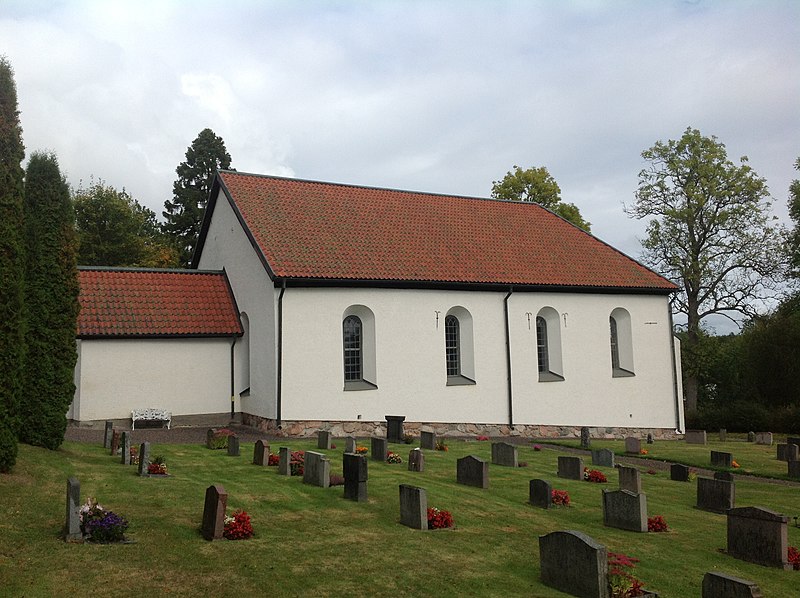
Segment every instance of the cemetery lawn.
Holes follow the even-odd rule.
[[[640,559],[634,574],[663,598],[699,596],[704,572],[715,570],[756,582],[766,596],[796,596],[800,574],[738,561],[719,551],[726,545],[726,516],[695,509],[696,484],[670,481],[668,471],[649,476],[642,465],[642,481],[650,516],[664,515],[670,532],[641,534],[603,527],[600,488],[616,489],[618,477],[614,469],[597,467],[609,477],[608,485],[558,479],[556,450],[535,451],[530,443],[519,448],[519,459],[529,467],[509,468],[490,465],[487,491],[455,484],[456,459],[471,453],[490,462],[491,442],[448,441],[449,452],[425,451],[425,473],[407,472],[408,445],[390,444],[389,449],[403,455],[402,466],[369,461],[368,503],[345,501],[342,486],[324,489],[303,484],[300,478],[278,476],[276,467],[252,466],[253,443],[241,443],[241,458],[195,445],[152,445],[151,456],[164,455],[172,478],[138,478],[135,466],[123,466],[100,445],[66,442],[56,453],[22,444],[13,474],[0,476],[0,592],[4,596],[101,595],[114,596],[390,596],[565,596],[540,584],[538,536],[556,530],[580,530],[614,551]],[[65,515],[66,479],[72,475],[80,480],[82,502],[88,496],[131,521],[127,536],[135,543],[120,545],[66,544],[59,538]],[[206,487],[220,483],[228,492],[228,512],[244,508],[251,516],[256,535],[248,540],[206,542],[199,533]],[[421,532],[399,525],[399,486],[402,482],[427,488],[428,505],[451,511],[457,525],[453,530]],[[737,481],[736,506],[759,505],[792,517],[800,515],[800,486],[749,480]],[[529,479],[541,478],[571,495],[572,507],[543,510],[527,505]],[[661,441],[647,447],[653,456],[702,465],[699,450],[707,456],[709,448]],[[744,468],[767,468],[755,457],[758,450],[774,459],[775,448],[727,442]],[[294,450],[316,450],[314,441],[272,441],[272,452],[285,445]],[[338,449],[329,450],[333,473],[340,474],[343,441],[337,440]],[[800,546],[800,530],[790,518],[789,545]]]

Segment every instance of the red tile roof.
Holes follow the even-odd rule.
[[[536,204],[431,194],[290,179],[222,171],[218,180],[231,198],[276,278],[296,279],[361,280],[410,283],[470,283],[482,285],[515,285],[543,287],[620,288],[666,293],[677,289],[672,283],[618,251]]]
[[[242,333],[238,312],[224,273],[215,272],[97,268],[80,268],[79,273],[80,292],[79,297],[81,308],[78,319],[78,337],[152,337],[175,336],[234,336]]]

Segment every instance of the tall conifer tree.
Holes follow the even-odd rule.
[[[24,265],[23,260],[23,170],[21,166],[24,154],[13,69],[5,57],[0,57],[0,472],[9,472],[16,462],[17,448],[18,411],[22,393],[24,345],[23,282]]]
[[[67,422],[66,414],[74,394],[73,376],[76,359],[75,333],[78,310],[78,283],[77,279],[75,217],[68,186],[61,173],[54,154],[34,152],[29,162],[26,175],[24,199],[26,249],[26,275],[27,351],[25,373],[25,400],[21,402],[19,439],[24,442],[54,450],[63,442]]]

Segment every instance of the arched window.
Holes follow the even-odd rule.
[[[445,316],[445,351],[447,382],[447,386],[468,385],[475,385],[474,348],[471,313],[462,307],[452,307]]]
[[[632,336],[631,320],[629,312],[622,308],[616,308],[611,313],[609,317],[610,346],[612,373],[612,377],[630,377],[634,375]]]
[[[564,381],[562,360],[560,318],[557,311],[551,307],[542,307],[536,317],[536,337],[538,376],[540,382]]]
[[[446,360],[447,376],[457,376],[461,374],[460,351],[460,334],[458,318],[452,315],[448,315],[445,320],[445,338]]]
[[[345,382],[363,380],[362,332],[362,321],[356,316],[352,315],[345,318],[343,324],[344,373],[344,378]]]
[[[370,309],[362,305],[352,305],[345,310],[342,316],[342,332],[344,387],[344,391],[372,390],[377,388],[375,317]]]
[[[610,345],[611,351],[612,369],[616,370],[620,368],[619,361],[618,332],[616,319],[612,316],[609,317],[610,327]]]
[[[537,345],[538,370],[540,373],[545,372],[549,372],[549,359],[547,333],[547,321],[541,316],[536,316],[536,323]]]

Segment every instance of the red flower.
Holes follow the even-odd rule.
[[[668,526],[663,516],[657,515],[648,519],[648,532],[665,532],[669,531]]]
[[[226,522],[224,526],[223,536],[228,539],[232,540],[245,539],[249,538],[254,534],[251,522],[250,517],[245,510],[235,512],[231,518],[226,518]]]
[[[608,481],[606,476],[601,471],[597,470],[588,470],[588,468],[584,468],[584,479],[587,481],[597,483],[605,483]]]
[[[435,507],[430,507],[427,509],[428,529],[436,529],[453,527],[454,523],[452,515],[449,511],[441,510]]]
[[[268,459],[268,466],[278,466],[279,464],[279,455],[270,453]]]
[[[789,546],[788,549],[788,561],[792,566],[794,570],[800,570],[800,552],[797,547]]]
[[[568,507],[570,504],[570,497],[567,491],[558,490],[554,489],[552,492],[552,504],[558,506],[564,506]]]

